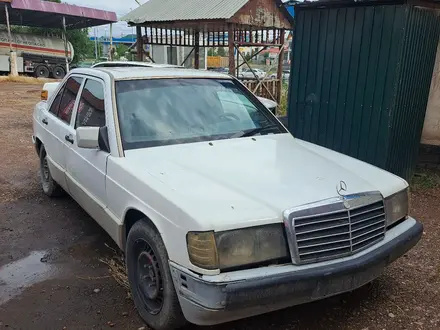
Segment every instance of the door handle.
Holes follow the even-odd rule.
[[[42,118],[42,123],[46,125],[48,125],[48,121],[45,117],[43,120]]]
[[[65,138],[66,141],[72,144],[74,143],[73,137],[70,135],[66,135]]]

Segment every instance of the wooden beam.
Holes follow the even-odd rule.
[[[195,69],[199,69],[200,53],[200,49],[199,45],[200,41],[200,36],[199,31],[200,30],[196,29],[194,35],[194,40],[195,58],[194,65]]]
[[[275,100],[275,99],[272,94],[264,83],[263,80],[265,79],[259,79],[259,78],[254,71],[249,63],[239,49],[237,45],[235,45],[237,52],[237,56],[241,56],[243,59],[243,60],[249,68],[253,74],[255,78],[258,82],[256,87],[253,92],[255,93],[259,87],[260,85],[264,87],[272,99]],[[237,64],[238,62],[238,57],[237,59]],[[237,72],[238,74],[238,70],[237,68]]]
[[[143,46],[142,31],[141,26],[136,26],[137,42],[137,60],[139,61],[143,61]]]
[[[263,43],[259,43],[241,42],[236,43],[240,46],[247,47],[269,47],[267,46],[274,47],[280,47],[281,45],[281,44]]]
[[[194,50],[194,47],[193,47],[190,52],[185,58],[182,63],[181,66],[184,66],[185,63],[189,57],[190,57]]]
[[[251,56],[249,59],[250,60],[257,56],[264,50],[267,49],[268,46],[266,46],[264,47],[254,54],[252,55]],[[246,64],[244,61],[243,63],[238,66],[240,67]]]
[[[278,79],[277,86],[277,102],[279,105],[281,100],[282,80],[282,65],[284,57],[284,44],[285,34],[283,30],[280,30],[281,34],[279,39],[281,44],[278,59],[277,78]]]
[[[234,54],[234,44],[233,27],[232,23],[229,23],[228,26],[228,47],[229,55],[228,53],[229,61],[229,74],[234,76],[236,75],[235,71]]]

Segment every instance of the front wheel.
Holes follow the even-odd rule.
[[[128,276],[133,298],[137,309],[140,315],[147,325],[156,330],[176,329],[182,326],[186,323],[175,291],[171,273],[169,268],[167,251],[161,237],[155,228],[149,224],[145,220],[141,220],[134,224],[129,233],[127,238],[126,249],[126,261]]]

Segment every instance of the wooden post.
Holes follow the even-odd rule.
[[[234,76],[236,75],[235,71],[234,54],[234,44],[233,27],[232,23],[228,23],[228,38],[229,66],[229,74]]]
[[[143,61],[143,43],[141,26],[136,26],[137,42],[137,61]]]
[[[278,61],[277,80],[278,78],[277,87],[277,94],[276,99],[277,97],[277,102],[279,105],[281,100],[282,82],[282,72],[284,53],[285,30],[280,30],[280,35],[279,37],[281,46],[280,47]]]
[[[240,69],[239,70],[240,64],[240,55],[239,44],[237,44],[239,43],[235,44],[237,54],[236,55],[236,77],[239,77],[239,73]]]
[[[66,26],[66,22],[65,17],[64,15],[62,20],[63,28],[63,36],[65,52],[66,71],[67,74],[70,71],[69,64],[68,44],[67,36],[66,31],[67,33]]]
[[[195,56],[194,65],[195,69],[199,69],[200,53],[200,45],[199,47],[200,40],[200,36],[198,27],[195,31],[195,33],[194,38],[195,38],[194,42]]]

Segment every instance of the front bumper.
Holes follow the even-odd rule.
[[[300,266],[288,265],[284,266],[259,268],[251,270],[222,274],[218,276],[198,276],[173,263],[170,264],[176,291],[184,314],[187,320],[197,325],[211,325],[230,321],[264,313],[315,300],[321,299],[358,288],[378,277],[386,266],[401,256],[414,246],[420,240],[423,230],[422,224],[410,218],[388,231],[385,240],[366,250],[353,256],[327,262],[322,262],[314,265]],[[244,278],[238,279],[236,275],[241,272]]]

